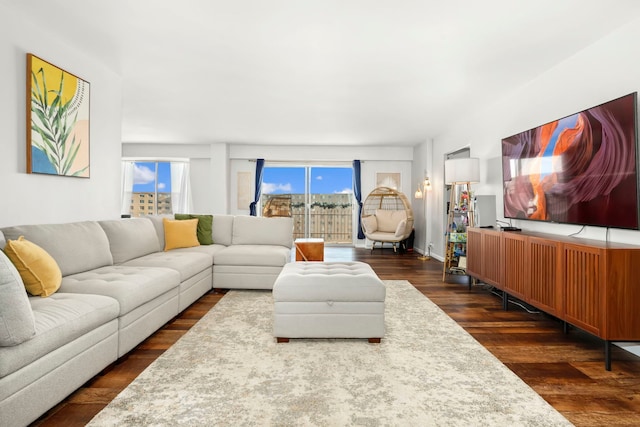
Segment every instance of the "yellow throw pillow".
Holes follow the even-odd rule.
[[[197,238],[197,233],[198,219],[184,220],[170,220],[166,218],[163,218],[163,223],[165,235],[165,246],[164,250],[168,251],[172,249],[190,247],[199,246],[200,244]]]
[[[32,295],[46,297],[57,291],[60,287],[62,279],[61,271],[55,260],[44,249],[21,236],[16,240],[8,240],[5,247],[4,252],[16,267],[24,283],[26,290]]]

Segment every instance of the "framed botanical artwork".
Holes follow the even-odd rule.
[[[90,83],[31,54],[27,54],[27,173],[32,173],[89,178],[90,174],[90,110]]]
[[[378,172],[376,175],[376,187],[388,187],[396,190],[400,190],[401,180],[401,173],[382,173]]]

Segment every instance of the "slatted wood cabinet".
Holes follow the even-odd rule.
[[[538,233],[522,232],[503,232],[490,229],[470,228],[468,232],[468,261],[467,274],[499,289],[505,293],[505,308],[508,295],[515,297],[570,324],[582,329],[605,340],[605,367],[610,371],[610,341],[640,341],[640,246],[629,245]]]

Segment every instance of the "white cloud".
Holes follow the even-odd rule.
[[[321,180],[324,178],[322,176],[318,176],[317,175],[316,180]]]
[[[346,188],[340,191],[337,191],[334,193],[339,194],[352,194],[353,192],[351,188]]]
[[[278,191],[285,193],[292,193],[292,187],[290,183],[284,183],[286,184],[278,183],[270,183],[262,182],[262,194],[270,194],[274,193]]]
[[[157,184],[159,185],[157,186],[159,190],[162,190],[166,188],[166,184],[161,182]]]
[[[134,165],[134,184],[146,184],[155,180],[155,172],[145,166]]]

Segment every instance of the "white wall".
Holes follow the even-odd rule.
[[[413,202],[415,238],[414,243],[414,250],[425,255],[428,253],[428,244],[432,242],[435,229],[432,225],[433,223],[433,215],[437,212],[434,206],[434,191],[429,191],[423,195],[423,200],[415,199],[414,194],[418,187],[422,188],[423,181],[427,176],[432,182],[433,178],[433,141],[429,140],[414,147],[413,156],[413,162],[412,187],[411,192],[407,194]]]
[[[436,253],[441,257],[444,250],[443,234],[444,228],[443,178],[444,155],[448,152],[470,145],[472,157],[479,157],[481,161],[481,183],[472,187],[477,194],[496,194],[498,219],[502,219],[501,163],[500,159],[502,138],[517,133],[630,93],[640,89],[640,56],[636,55],[640,34],[640,20],[636,20],[571,57],[503,99],[498,100],[492,105],[487,105],[475,114],[464,118],[448,132],[437,138],[434,145],[434,205],[438,210],[432,224],[437,232],[433,233]],[[514,225],[525,229],[565,235],[579,231],[581,226],[536,223],[531,221],[514,221]],[[640,232],[611,229],[609,238],[613,241],[635,243],[640,240]],[[580,236],[594,239],[605,240],[606,228],[588,227]]]
[[[0,75],[4,84],[0,101],[0,127],[2,134],[0,141],[0,181],[2,185],[0,193],[0,226],[5,226],[29,223],[54,223],[93,219],[119,218],[120,212],[121,92],[121,79],[89,54],[77,51],[54,35],[44,32],[38,27],[31,25],[29,21],[0,5]],[[90,82],[91,87],[90,102],[90,178],[86,179],[26,173],[26,53],[31,53]]]

